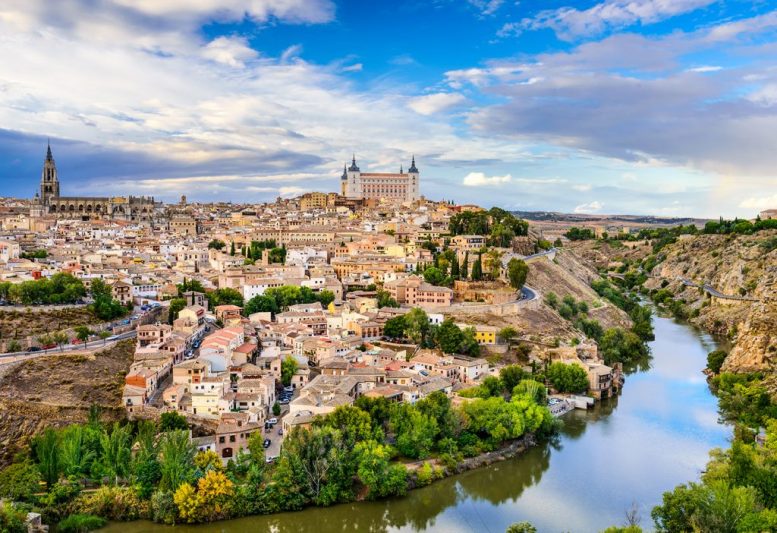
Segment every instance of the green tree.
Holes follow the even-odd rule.
[[[159,426],[160,432],[165,432],[177,430],[188,430],[189,428],[186,417],[174,411],[161,413],[160,420],[160,424]]]
[[[222,305],[233,305],[241,307],[243,306],[243,295],[238,291],[231,288],[221,288],[207,293],[206,296],[208,299],[210,308],[213,309],[217,306]]]
[[[287,356],[281,363],[281,380],[284,386],[290,386],[292,379],[298,368],[297,361],[291,356]]]
[[[507,529],[505,533],[537,533],[537,529],[529,522],[518,522],[510,525]]]
[[[88,447],[87,436],[88,429],[78,424],[74,424],[66,428],[61,434],[61,462],[65,476],[85,476],[90,470],[96,456],[96,452]]]
[[[52,428],[47,428],[44,432],[33,439],[32,445],[39,470],[42,478],[46,483],[48,489],[50,490],[59,479],[60,474],[62,470],[61,453],[58,434]]]
[[[376,295],[378,308],[389,307],[394,308],[398,308],[399,306],[398,302],[393,298],[391,296],[389,292],[384,290],[378,290]]]
[[[99,338],[103,340],[103,343],[104,347],[107,342],[107,340],[112,334],[110,331],[106,330],[100,330],[97,334]]]
[[[93,334],[89,327],[85,326],[78,326],[74,328],[77,338],[82,342],[86,343],[91,335]]]
[[[586,391],[588,388],[588,379],[587,372],[580,366],[576,364],[567,364],[559,362],[555,362],[550,365],[547,372],[547,377],[555,389],[560,392],[579,393]]]
[[[405,335],[415,343],[420,344],[424,341],[429,331],[429,321],[428,316],[423,309],[417,307],[412,309],[404,315],[405,329]]]
[[[230,247],[230,254],[231,256],[235,256],[236,252],[235,243],[236,242],[232,241]]]
[[[610,365],[617,362],[627,363],[636,361],[648,356],[647,348],[640,338],[635,334],[618,327],[606,329],[599,343],[600,353],[606,365]]]
[[[185,298],[175,298],[170,301],[168,311],[168,323],[171,324],[178,318],[180,311],[184,309],[187,305],[187,302]]]
[[[0,498],[6,498],[16,501],[30,501],[35,493],[39,492],[39,484],[41,480],[41,473],[33,462],[29,458],[20,462],[16,462],[7,467],[0,472]]]
[[[51,338],[54,343],[59,346],[61,352],[63,350],[64,345],[68,343],[68,338],[67,334],[61,331],[59,331],[52,334]]]
[[[445,275],[439,268],[433,267],[428,267],[423,271],[423,276],[426,282],[435,285],[439,286],[443,283],[445,279]]]
[[[358,478],[368,489],[368,498],[372,499],[396,495],[404,495],[407,489],[407,470],[402,464],[390,464],[391,454],[390,448],[376,441],[364,441],[356,444],[354,451],[358,463],[357,472]]]
[[[257,295],[249,300],[246,304],[244,311],[247,316],[249,316],[254,313],[261,312],[269,312],[274,315],[278,313],[279,309],[275,299],[266,295]]]
[[[458,353],[462,343],[463,338],[463,334],[460,328],[454,323],[452,319],[445,319],[436,330],[436,337],[437,343],[442,351],[445,353],[451,354]]]
[[[222,250],[226,245],[227,244],[223,241],[218,239],[214,239],[209,242],[208,247],[210,249]]]
[[[473,281],[478,281],[482,280],[483,275],[482,264],[482,254],[478,254],[478,258],[476,260],[473,265],[472,273],[471,277]]]
[[[469,267],[469,251],[466,251],[465,254],[464,259],[462,263],[460,268],[461,272],[460,277],[463,280],[467,280],[469,277],[468,271]]]
[[[159,460],[161,473],[160,488],[172,492],[185,483],[193,480],[194,472],[193,463],[196,449],[190,440],[188,430],[173,430],[163,434],[160,440],[159,453]]]
[[[727,352],[723,350],[716,350],[709,353],[707,357],[707,368],[711,370],[713,373],[718,374],[727,356]]]
[[[281,414],[281,407],[279,403],[277,402],[276,401],[273,405],[272,409],[273,415],[277,417],[278,416]]]
[[[393,338],[404,338],[405,334],[406,324],[405,317],[400,315],[392,318],[386,321],[383,332],[386,337]]]
[[[129,426],[122,426],[115,422],[110,432],[106,432],[102,435],[100,440],[101,448],[101,464],[107,474],[114,479],[114,482],[118,484],[119,478],[124,477],[129,473],[129,468],[132,442],[131,437],[131,431]]]
[[[518,385],[523,380],[527,378],[529,374],[523,370],[519,365],[508,365],[500,369],[499,378],[505,391],[513,391],[514,387]]]
[[[392,407],[389,423],[390,430],[396,435],[396,447],[403,456],[414,459],[428,457],[434,446],[434,442],[438,429],[436,421],[428,415],[424,415],[411,405],[400,402]]]
[[[503,327],[498,333],[498,337],[505,341],[509,345],[512,341],[518,335],[518,331],[514,327],[510,326]]]
[[[519,290],[524,286],[528,275],[528,265],[522,260],[513,257],[508,263],[507,268],[507,275],[510,284],[514,289]]]

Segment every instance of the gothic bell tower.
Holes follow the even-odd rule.
[[[40,188],[40,201],[43,206],[48,206],[50,199],[59,197],[60,193],[60,189],[56,166],[49,143],[47,147],[47,152],[43,167]]]

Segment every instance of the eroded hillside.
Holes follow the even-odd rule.
[[[120,419],[125,415],[121,404],[122,386],[133,357],[134,343],[130,339],[104,351],[86,355],[65,354],[41,357],[0,367],[0,465],[7,464],[16,452],[27,443],[30,437],[46,427],[57,427],[87,420],[90,407],[95,404],[100,408],[105,419]]]

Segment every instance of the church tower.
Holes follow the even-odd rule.
[[[40,201],[43,206],[49,206],[49,200],[53,198],[58,198],[60,194],[60,189],[55,162],[51,152],[50,143],[47,148],[47,152],[42,172],[40,188]]]

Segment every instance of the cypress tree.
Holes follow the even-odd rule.
[[[461,266],[460,271],[461,275],[461,279],[466,280],[467,280],[469,276],[468,272],[469,264],[468,266],[469,260],[469,255],[468,251],[466,251],[463,263]]]
[[[459,268],[458,257],[457,253],[454,253],[450,268],[450,274],[453,279],[459,279]]]
[[[482,272],[482,254],[478,254],[478,257],[476,261],[473,266],[472,275],[472,281],[480,281],[483,275]]]

